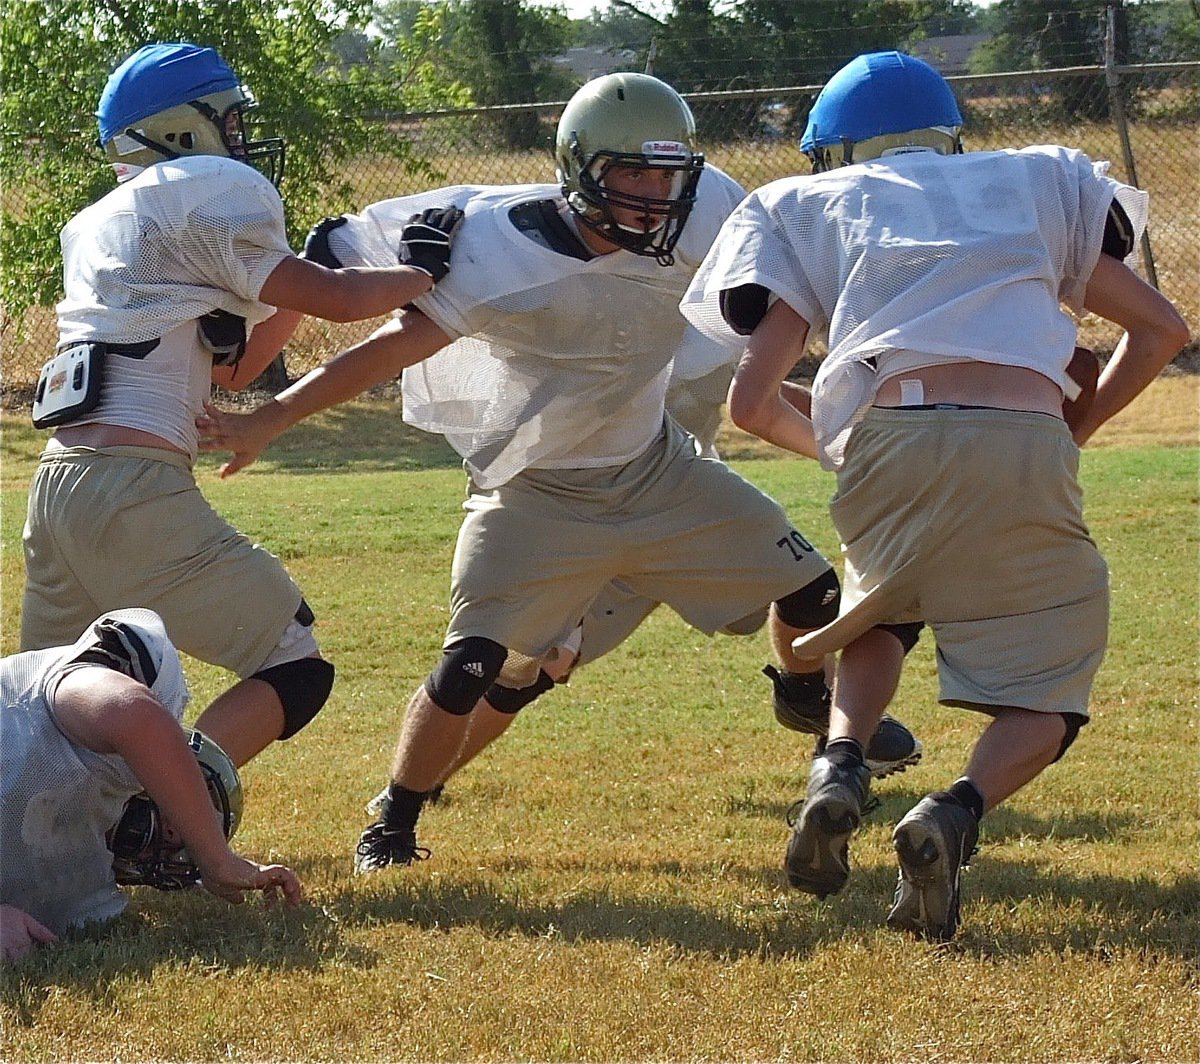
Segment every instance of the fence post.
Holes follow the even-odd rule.
[[[1140,189],[1131,143],[1119,75],[1116,69],[1116,13],[1121,0],[1108,0],[1105,36],[1105,80],[1110,99],[1110,106],[1121,145],[1126,170],[1131,184]],[[1159,289],[1156,268],[1147,227],[1142,234],[1140,247],[1143,264],[1149,283]]]

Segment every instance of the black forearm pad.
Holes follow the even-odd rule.
[[[279,740],[289,739],[310,722],[325,704],[331,692],[335,674],[334,666],[323,659],[315,657],[304,657],[270,667],[254,674],[250,678],[264,681],[274,689],[282,705],[285,723]]]
[[[839,612],[841,591],[837,574],[830,568],[823,574],[802,588],[776,601],[776,614],[783,623],[793,628],[807,630],[818,628],[835,620]]]
[[[554,686],[554,682],[545,671],[539,671],[539,675],[533,684],[519,689],[493,684],[486,692],[484,696],[489,705],[498,712],[512,715],[518,712]]]

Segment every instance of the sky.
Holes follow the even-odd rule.
[[[593,9],[605,10],[608,5],[608,0],[530,0],[535,6],[550,7],[559,7],[565,9],[569,17],[576,18],[584,18],[590,15]],[[669,9],[670,5],[668,0],[635,0],[637,6],[649,14],[656,15],[662,14],[664,9]]]
[[[588,17],[595,8],[606,10],[609,0],[530,0],[538,6],[564,8],[569,16],[576,19]],[[671,8],[669,0],[635,0],[638,7],[653,15],[659,16]],[[990,7],[996,0],[975,0],[976,7]]]

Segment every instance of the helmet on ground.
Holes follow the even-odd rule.
[[[130,798],[118,823],[109,833],[108,844],[113,854],[113,868],[117,883],[123,885],[144,885],[167,891],[185,889],[198,883],[201,872],[184,847],[167,837],[167,827],[157,806],[147,793],[143,792]],[[243,801],[242,785],[235,765],[217,743],[195,730],[186,730],[186,739],[196,758],[226,839],[232,838],[241,820]]]
[[[954,154],[963,151],[959,134],[963,121],[951,88],[939,72],[920,59],[895,51],[862,54],[838,70],[824,86],[812,107],[800,146],[812,161],[814,172],[891,155],[920,151]]]
[[[581,87],[566,105],[557,128],[555,154],[557,171],[567,203],[580,220],[607,240],[633,253],[657,258],[664,266],[673,262],[672,252],[694,203],[697,183],[705,159],[696,150],[695,121],[687,104],[675,90],[655,77],[622,71],[597,78]],[[607,178],[614,167],[674,172],[669,196],[661,198],[631,194],[606,187]],[[639,227],[618,221],[617,210],[652,219]]]
[[[229,66],[213,49],[185,42],[147,44],[124,61],[107,80],[97,111],[100,144],[122,180],[140,169],[166,160],[192,155],[228,156],[257,166],[277,185],[283,174],[284,144],[279,138],[250,141],[246,135],[244,114],[257,104]]]

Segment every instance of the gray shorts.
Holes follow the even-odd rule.
[[[639,456],[623,466],[565,470],[530,469],[493,491],[470,490],[453,562],[451,617],[445,645],[470,636],[485,636],[518,653],[538,658],[583,619],[596,596],[619,580],[622,600],[634,604],[628,619],[621,622],[617,643],[658,603],[669,604],[686,622],[709,634],[808,584],[829,570],[829,563],[791,524],[780,506],[724,464],[697,456],[692,439],[668,419],[665,434]],[[584,661],[598,656],[588,647],[585,629]]]
[[[221,519],[200,493],[185,457],[158,449],[133,447],[63,448],[52,440],[40,462],[31,487],[24,537],[26,582],[22,608],[21,649],[28,650],[72,643],[88,623],[104,611],[133,606],[153,609],[162,617],[171,640],[183,652],[246,677],[259,670],[272,654],[297,612],[302,595],[279,560]]]
[[[1086,715],[1091,686],[1106,649],[1109,604],[1107,567],[1083,521],[1077,450],[1064,423],[1045,414],[982,409],[930,410],[872,408],[850,436],[831,509],[846,559],[841,617],[797,643],[805,653],[829,652],[846,645],[875,624],[925,620],[936,637],[941,702],[980,708],[1002,706]]]

